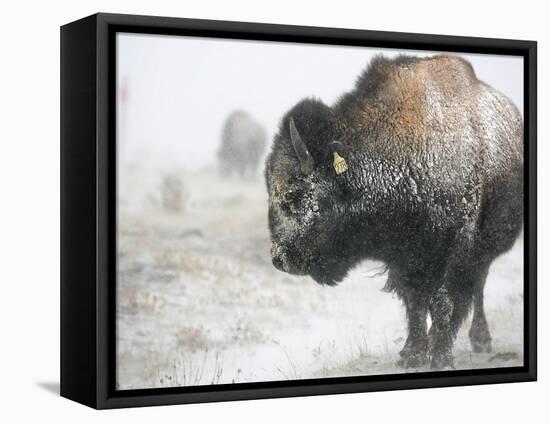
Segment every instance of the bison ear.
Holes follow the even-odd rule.
[[[329,145],[328,152],[330,155],[330,160],[332,160],[332,167],[337,175],[340,175],[348,170],[348,165],[346,159],[350,151],[349,147],[345,145],[341,142],[336,140],[337,141],[332,141]]]

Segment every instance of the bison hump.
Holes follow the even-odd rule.
[[[358,80],[352,95],[344,97],[339,105],[341,111],[347,114],[353,126],[375,126],[380,131],[379,136],[397,141],[412,142],[424,140],[429,133],[433,134],[442,121],[459,122],[466,113],[479,84],[472,67],[469,62],[459,57],[447,55],[439,55],[426,58],[402,56],[392,59],[387,59],[381,56],[374,59]]]

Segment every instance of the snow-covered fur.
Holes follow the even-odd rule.
[[[269,198],[269,223],[272,241],[272,260],[277,268],[293,274],[309,275],[321,284],[333,285],[343,280],[350,269],[366,258],[384,261],[388,271],[386,290],[397,293],[406,307],[409,334],[401,354],[401,364],[407,367],[422,365],[429,359],[433,368],[453,367],[452,346],[458,329],[474,303],[474,316],[470,336],[474,351],[490,351],[491,339],[483,308],[483,288],[489,267],[494,259],[512,246],[521,229],[523,221],[523,123],[520,113],[510,100],[477,78],[469,62],[454,56],[441,55],[427,58],[401,56],[395,59],[375,58],[358,79],[355,88],[330,107],[313,98],[300,101],[283,117],[266,163],[265,174]],[[314,171],[304,175],[290,135],[291,117],[314,162]],[[334,152],[346,160],[348,170],[337,175],[333,166]],[[428,333],[426,318],[429,312],[433,323]]]

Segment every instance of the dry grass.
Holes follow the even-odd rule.
[[[380,290],[386,281],[380,263],[364,263],[336,288],[322,288],[306,277],[294,277],[275,270],[270,261],[265,189],[260,179],[254,181],[222,180],[211,174],[181,174],[183,181],[193,181],[188,188],[188,202],[181,213],[166,212],[147,197],[155,187],[149,174],[140,175],[138,168],[119,182],[132,197],[121,202],[119,213],[119,271],[117,287],[117,328],[118,386],[123,389],[227,383],[403,372],[395,364],[406,335],[403,309],[398,300]],[[522,249],[519,243],[511,253],[499,260],[491,269],[486,300],[489,323],[493,334],[495,353],[505,354],[495,358],[491,355],[470,354],[467,323],[459,334],[456,345],[457,368],[505,366],[522,361]]]

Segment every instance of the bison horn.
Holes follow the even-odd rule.
[[[293,118],[291,116],[290,121],[290,135],[293,147],[296,154],[300,161],[300,168],[301,172],[305,175],[309,175],[313,172],[314,168],[314,161],[305,144],[301,138],[299,133],[295,125]]]

